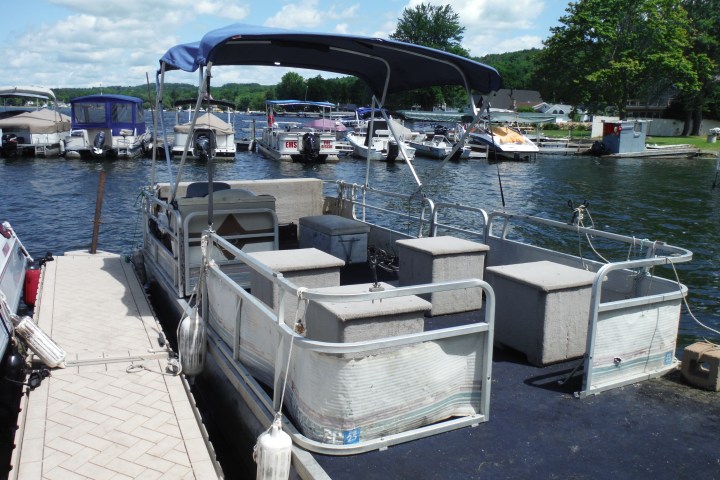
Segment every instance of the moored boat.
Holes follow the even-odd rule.
[[[189,111],[189,119],[182,124],[179,117],[181,111],[177,110],[176,124],[173,128],[174,136],[172,150],[173,155],[181,155],[186,148],[186,142],[189,146],[187,151],[192,158],[206,158],[208,154],[201,151],[206,142],[210,150],[209,154],[216,157],[227,157],[234,158],[237,150],[233,115],[235,110],[235,104],[226,101],[210,99],[203,99],[202,103],[207,111],[193,120],[192,110]],[[226,109],[228,119],[224,120],[210,110],[214,107],[222,107]],[[177,100],[174,106],[178,109],[184,105],[196,103],[194,99],[189,100]]]
[[[406,476],[420,468],[430,476],[445,477],[450,469],[463,477],[477,475],[478,464],[490,459],[489,471],[517,479],[528,471],[570,476],[567,457],[580,437],[584,465],[627,453],[628,437],[651,431],[673,432],[673,425],[659,421],[629,429],[610,414],[630,406],[646,418],[665,412],[651,399],[638,400],[634,388],[619,388],[674,371],[679,313],[687,289],[670,275],[662,277],[655,272],[692,259],[692,252],[662,242],[605,232],[588,225],[587,205],[576,206],[571,224],[539,217],[486,211],[483,207],[433,202],[423,188],[435,178],[420,179],[409,161],[405,167],[416,181],[410,194],[375,190],[367,177],[363,184],[337,183],[328,191],[319,179],[213,179],[201,182],[151,180],[143,195],[143,258],[155,299],[164,298],[180,320],[181,345],[207,335],[207,341],[180,349],[181,358],[197,360],[182,367],[223,411],[222,426],[239,442],[238,426],[256,437],[276,420],[293,441],[293,471],[302,478]],[[432,85],[458,85],[487,95],[501,86],[496,70],[466,58],[392,40],[234,25],[209,32],[199,44],[174,46],[161,58],[159,78],[168,70],[201,71],[201,95],[206,94],[213,69],[231,65],[264,64],[269,55],[280,65],[332,71],[366,80],[380,108],[387,93]],[[694,471],[718,458],[704,439],[688,439],[694,454],[682,466]],[[581,398],[610,390],[611,406],[601,400],[566,404],[575,392]],[[623,436],[623,442],[610,441],[592,429],[598,423]],[[628,466],[634,471],[648,472],[644,452]],[[532,440],[532,465],[517,461]],[[559,251],[547,248],[547,235],[563,239]],[[494,406],[500,413],[491,420],[490,389],[494,388]],[[683,407],[683,422],[699,424]],[[470,128],[482,121],[475,109]],[[504,345],[496,355],[494,344]]]
[[[275,120],[277,108],[293,108],[305,112],[305,108],[321,109],[319,116],[325,117],[325,112],[330,110],[335,105],[329,102],[321,102],[290,100],[267,100],[266,105],[268,122],[257,142],[258,151],[265,156],[276,160],[306,163],[315,163],[336,162],[340,160],[338,154],[343,150],[338,148],[338,139],[335,132],[323,127],[317,128],[297,122],[279,122]]]
[[[537,145],[530,140],[522,131],[510,125],[504,125],[487,123],[477,125],[470,130],[469,135],[469,144],[487,150],[488,159],[524,161],[535,159],[539,150]]]
[[[603,121],[602,128],[602,139],[594,142],[591,147],[582,153],[590,155],[615,158],[630,157],[639,157],[688,158],[696,155],[701,151],[696,147],[689,145],[651,145],[646,144],[647,135],[651,120],[639,119],[627,119],[615,121]]]
[[[70,118],[59,111],[54,93],[50,89],[32,86],[15,86],[11,87],[0,87],[0,98],[7,99],[12,98],[31,99],[35,107],[10,108],[5,105],[4,111],[0,112],[0,136],[2,140],[0,151],[3,157],[11,157],[27,155],[42,157],[52,157],[60,155],[64,152],[63,140],[70,132],[71,123]],[[42,108],[38,107],[40,102],[46,102],[47,106]]]
[[[415,139],[417,135],[397,121],[389,117],[373,118],[362,120],[363,124],[348,132],[346,137],[352,148],[354,157],[376,161],[384,161],[388,162],[412,160],[415,155],[415,148],[410,145],[409,141]],[[395,129],[396,137],[392,134]],[[383,111],[383,115],[387,114]]]
[[[15,382],[22,381],[22,376],[23,361],[15,359],[12,361],[8,360],[9,356],[16,352],[14,341],[15,332],[12,317],[17,314],[23,301],[32,306],[35,302],[40,271],[36,269],[30,270],[33,263],[33,259],[23,245],[9,222],[5,221],[0,226],[0,373],[5,379],[9,378]]]
[[[465,159],[470,157],[471,149],[468,147],[458,145],[457,149],[455,144],[451,142],[443,135],[433,135],[432,139],[420,141],[412,141],[408,142],[410,146],[414,148],[417,155],[425,156],[437,159],[443,159],[450,154],[452,159]]]
[[[152,140],[146,129],[144,111],[142,107],[143,99],[124,95],[101,94],[79,97],[71,100],[71,109],[72,129],[69,136],[65,137],[65,156],[71,158],[133,158],[141,155],[144,151],[146,144]]]

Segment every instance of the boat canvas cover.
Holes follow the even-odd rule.
[[[197,43],[183,44],[173,47],[164,54],[159,63],[167,70],[182,70],[190,72],[209,65],[243,65],[276,66],[319,70],[354,76],[365,81],[377,97],[381,96],[387,83],[387,93],[434,86],[451,85],[464,86],[466,80],[470,89],[485,93],[498,90],[501,85],[500,74],[493,68],[470,59],[427,47],[386,39],[348,35],[313,33],[240,24],[233,24],[209,32]],[[393,74],[387,79],[390,70]]]
[[[7,128],[26,129],[32,134],[46,134],[70,131],[71,127],[71,122],[70,117],[59,112],[47,109],[42,109],[36,111],[26,112],[4,119],[0,120],[0,129]]]
[[[54,101],[56,98],[52,90],[48,88],[33,86],[0,86],[0,97],[28,97],[50,99]]]
[[[233,127],[229,124],[211,113],[207,113],[197,118],[195,125],[195,130],[202,129],[208,129],[220,134],[224,134],[229,135],[234,133]],[[190,133],[190,123],[187,123],[174,126],[174,131],[177,133],[184,133],[186,134]]]
[[[331,108],[335,107],[335,104],[328,102],[306,101],[294,100],[265,100],[266,105],[276,106],[315,106],[323,108]]]
[[[327,130],[346,131],[347,129],[343,124],[338,121],[327,119],[315,119],[308,123],[308,127],[323,130]]]

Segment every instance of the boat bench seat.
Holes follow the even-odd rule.
[[[297,225],[300,217],[312,215],[320,215],[323,211],[324,200],[323,193],[323,180],[311,178],[285,178],[281,179],[231,181],[225,182],[233,190],[244,189],[258,195],[269,195],[275,198],[276,212],[279,224],[288,224],[293,223]],[[169,183],[160,183],[158,187],[157,197],[164,200],[168,200],[171,194],[171,187]],[[180,182],[177,187],[177,199],[188,196],[187,191],[190,185],[197,182]],[[216,186],[214,191],[218,192],[217,184],[220,182],[215,182]]]
[[[413,294],[400,297],[372,301],[368,300],[345,302],[310,301],[307,308],[306,319],[306,337],[313,340],[337,343],[357,342],[422,332],[424,328],[424,314],[432,307],[430,303]],[[367,293],[374,284],[347,285],[314,289],[315,291],[338,294]],[[386,290],[395,288],[381,281],[380,286]]]
[[[340,269],[345,263],[338,258],[314,248],[268,251],[249,253],[252,257],[273,271],[283,274],[283,277],[299,287],[312,288],[335,286],[340,285]],[[254,270],[250,271],[250,287],[252,294],[263,302],[274,311],[276,315],[279,314],[279,290],[275,283]],[[286,296],[284,314],[286,323],[292,327],[295,323],[298,302],[296,298]]]
[[[213,192],[213,227],[218,234],[243,251],[259,251],[276,249],[278,244],[278,222],[275,213],[275,198],[269,195],[257,195],[245,189],[226,189]],[[177,206],[183,225],[186,264],[192,266],[199,265],[201,256],[200,247],[200,238],[203,231],[208,229],[208,196],[177,198]],[[217,260],[223,260],[234,257],[217,251]]]
[[[451,236],[437,236],[400,240],[396,242],[399,260],[399,285],[405,286],[474,278],[482,280],[486,255],[489,250],[487,245]],[[482,288],[475,288],[425,294],[420,296],[430,301],[432,305],[430,312],[432,316],[480,309],[482,305]]]
[[[530,363],[540,366],[579,357],[585,354],[592,285],[596,273],[548,261],[537,261],[524,263],[486,267],[486,279],[493,289],[496,297],[495,328],[495,341],[524,353]]]
[[[370,228],[366,223],[337,215],[313,215],[299,218],[299,244],[300,248],[314,247],[339,258],[348,263],[365,263],[367,259],[367,247]]]

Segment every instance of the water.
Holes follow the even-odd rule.
[[[536,162],[491,164],[483,160],[469,160],[450,164],[426,186],[426,190],[433,199],[458,202],[491,210],[503,208],[497,174],[501,177],[507,211],[569,221],[572,213],[566,202],[588,200],[596,228],[662,241],[694,251],[692,263],[677,265],[681,279],[689,288],[689,302],[693,313],[701,322],[720,330],[720,308],[717,301],[720,284],[720,255],[718,244],[720,236],[720,189],[711,190],[715,172],[715,159],[599,159],[587,157],[542,156]],[[59,254],[65,251],[88,248],[91,241],[99,175],[103,170],[107,173],[98,249],[128,255],[140,240],[139,192],[150,178],[151,160],[144,158],[126,161],[109,161],[24,158],[14,160],[0,159],[0,220],[9,220],[32,255],[38,259],[48,251]],[[233,160],[217,161],[215,178],[243,178],[247,179],[308,177],[364,183],[366,162],[349,158],[336,164],[308,165],[274,162],[252,152],[242,152]],[[412,192],[414,184],[407,165],[378,163],[371,164],[370,185],[393,192]],[[680,328],[682,346],[704,337],[719,339],[700,327],[683,311]],[[207,172],[203,163],[191,161],[185,167],[184,180],[205,180]],[[428,179],[440,162],[418,158],[414,163],[421,179]],[[167,182],[168,172],[164,161],[158,165],[158,180]],[[179,162],[173,162],[173,173]]]

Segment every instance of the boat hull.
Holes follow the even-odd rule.
[[[488,160],[503,160],[526,161],[534,159],[539,151],[538,146],[533,143],[529,138],[522,133],[514,129],[503,126],[494,126],[491,130],[482,127],[478,127],[469,133],[469,142],[473,148],[486,149]]]
[[[22,300],[26,270],[32,260],[26,252],[20,241],[7,222],[0,226],[2,233],[0,237],[0,291],[4,297],[7,310],[12,314],[17,312]],[[0,360],[6,354],[10,339],[8,332],[13,332],[13,326],[10,318],[5,318],[5,315],[0,314],[0,322],[4,322],[5,326],[0,326]],[[1,311],[6,311],[4,307]]]
[[[308,163],[334,163],[340,161],[339,150],[336,146],[337,141],[336,134],[327,132],[316,133],[306,129],[298,128],[291,128],[287,131],[280,130],[277,126],[263,129],[261,138],[257,140],[258,151],[264,156],[271,159],[285,162]],[[312,135],[313,147],[308,143],[310,139]]]

